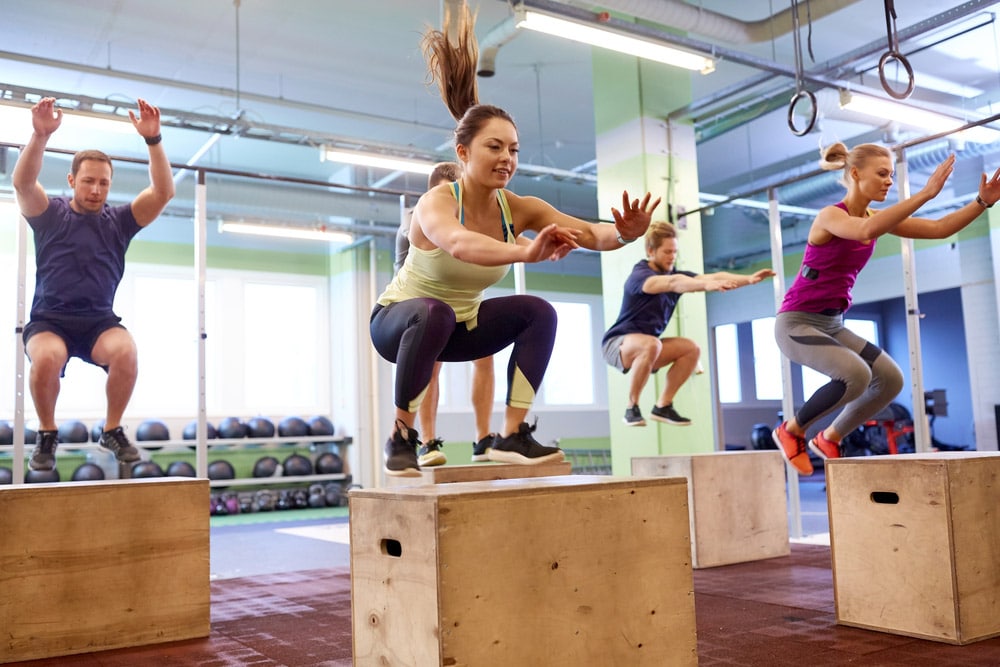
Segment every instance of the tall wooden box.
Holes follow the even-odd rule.
[[[681,479],[635,479],[569,475],[552,477],[359,490],[350,492],[353,653],[355,665],[510,667],[514,665],[578,666],[583,665],[697,665],[694,605],[685,484]]]
[[[1000,453],[950,452],[828,460],[826,470],[837,623],[961,645],[1000,634]]]
[[[0,486],[0,663],[83,653],[209,636],[210,629],[210,604],[208,480],[181,478],[148,479]]]
[[[787,509],[785,466],[780,453],[776,451],[725,451],[697,454],[632,457],[632,475],[646,476],[684,477],[687,481],[693,568],[704,568],[790,555]]]
[[[429,467],[421,469],[420,476],[406,477],[386,476],[386,486],[396,487],[424,484],[434,484],[540,477],[572,474],[571,462],[566,461],[530,465],[494,463],[486,463]]]

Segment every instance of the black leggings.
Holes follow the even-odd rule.
[[[375,348],[384,359],[397,364],[394,403],[397,408],[416,413],[431,378],[435,361],[470,361],[495,354],[513,343],[507,374],[508,384],[506,404],[513,407],[530,408],[549,362],[555,339],[557,319],[555,310],[547,301],[529,294],[485,299],[479,306],[478,325],[470,331],[464,323],[456,323],[454,310],[442,301],[430,298],[415,298],[374,308],[370,323],[370,334]]]

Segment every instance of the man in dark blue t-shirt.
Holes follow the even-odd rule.
[[[114,207],[107,204],[113,171],[110,157],[97,150],[81,151],[74,156],[68,181],[73,197],[49,197],[38,180],[48,139],[59,127],[63,117],[53,98],[44,98],[31,108],[33,132],[11,175],[19,208],[33,230],[36,256],[36,286],[28,323],[23,332],[26,353],[31,362],[29,385],[39,422],[35,445],[29,465],[34,470],[53,470],[58,441],[55,406],[65,365],[74,356],[103,368],[107,373],[107,411],[99,446],[114,453],[120,462],[130,463],[139,459],[139,451],[131,444],[121,428],[121,419],[134,388],[137,375],[136,345],[111,308],[124,270],[125,253],[133,236],[159,216],[175,193],[170,165],[161,142],[159,109],[139,98],[138,113],[128,111],[135,129],[148,145],[150,184],[129,204]]]
[[[623,420],[627,426],[646,426],[645,421],[637,404],[641,392],[652,374],[670,365],[663,389],[651,412],[651,419],[675,425],[690,425],[690,420],[680,415],[673,407],[673,397],[698,366],[700,350],[695,341],[681,337],[661,337],[683,292],[724,291],[756,283],[775,274],[771,269],[763,269],[749,276],[724,272],[700,275],[675,269],[677,250],[676,230],[670,223],[654,222],[649,227],[645,236],[647,258],[637,262],[625,283],[623,300],[617,321],[605,333],[602,343],[604,357],[608,364],[625,373],[633,370],[629,391],[628,404]]]

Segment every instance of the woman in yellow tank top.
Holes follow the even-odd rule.
[[[594,224],[566,215],[537,197],[522,197],[505,189],[517,168],[519,144],[516,126],[510,115],[499,107],[479,104],[476,83],[477,46],[474,34],[474,19],[463,4],[455,43],[442,31],[432,30],[424,34],[423,47],[431,72],[453,117],[457,120],[454,149],[463,169],[458,182],[438,185],[422,196],[414,209],[409,234],[410,250],[403,267],[379,299],[369,324],[373,343],[380,355],[397,365],[394,428],[385,447],[387,474],[401,476],[419,475],[415,415],[428,385],[435,361],[467,361],[491,355],[513,344],[507,375],[508,387],[503,429],[487,453],[491,461],[530,464],[563,459],[561,449],[539,445],[525,420],[548,363],[556,332],[556,312],[546,300],[525,294],[483,300],[483,290],[503,278],[512,263],[563,259],[572,249],[613,250],[643,236],[660,199],[651,202],[651,194],[633,201],[623,192],[622,210],[612,209],[615,225]]]

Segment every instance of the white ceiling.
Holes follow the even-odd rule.
[[[172,162],[182,164],[197,156],[198,165],[385,189],[388,195],[366,194],[363,213],[338,200],[338,213],[388,226],[398,217],[398,191],[421,192],[424,177],[361,172],[318,160],[320,142],[385,148],[447,159],[453,123],[427,77],[419,43],[423,28],[441,23],[441,0],[235,0],[88,0],[3,0],[0,24],[0,89],[7,100],[24,100],[26,94],[53,94],[67,101],[102,102],[127,110],[141,96],[160,106],[170,126],[163,134]],[[807,6],[814,20],[801,22],[799,34],[807,89],[818,92],[821,113],[813,133],[795,137],[787,125],[787,104],[795,89],[795,40],[787,22],[766,20],[789,9],[791,2],[714,0],[609,0],[608,5],[630,8],[619,16],[667,17],[652,28],[667,38],[671,27],[723,54],[712,75],[692,74],[693,101],[674,113],[678,120],[693,120],[697,131],[700,190],[729,197],[814,170],[820,142],[906,139],[906,129],[845,121],[830,97],[838,86],[865,87],[884,97],[875,66],[888,47],[884,3],[873,0],[797,0],[804,17]],[[495,77],[480,79],[480,100],[506,107],[517,119],[522,147],[522,172],[512,186],[516,191],[542,196],[573,214],[591,218],[610,217],[596,208],[594,127],[590,48],[549,36],[527,33],[518,35],[498,51]],[[896,4],[900,49],[914,66],[916,87],[910,102],[944,108],[961,117],[976,118],[995,113],[1000,103],[1000,49],[992,2],[947,3],[940,0],[909,0]],[[767,221],[760,211],[729,206],[704,219],[707,266],[739,265],[767,253]],[[251,193],[233,186],[230,206],[275,215],[290,209],[320,212],[324,204],[294,187],[255,187]],[[97,146],[117,156],[144,156],[144,147],[130,130],[118,137],[66,130],[51,140],[50,146],[68,151]],[[950,197],[964,196],[974,189],[974,175],[997,160],[989,148],[965,149]],[[830,178],[791,187],[782,199],[808,209],[840,195]],[[513,14],[509,3],[500,0],[473,0],[480,41]],[[0,142],[22,143],[30,130],[30,120],[24,112],[13,120],[0,117]],[[591,2],[538,0],[568,12],[594,8]],[[798,242],[806,217],[789,216],[787,241]],[[913,149],[934,164],[947,144]],[[940,91],[946,84],[965,86],[957,94]],[[0,173],[0,189],[9,188],[9,176]],[[557,177],[536,175],[543,168],[556,171]],[[178,208],[191,199],[181,189]],[[927,165],[913,164],[915,179]],[[213,131],[222,134],[205,149]],[[676,202],[691,209],[699,202]]]

